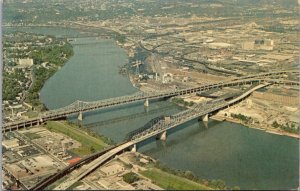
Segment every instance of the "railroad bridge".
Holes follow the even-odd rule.
[[[71,115],[78,114],[78,120],[83,120],[83,113],[99,109],[128,104],[140,101],[144,101],[144,105],[147,106],[149,105],[149,100],[171,97],[175,96],[207,91],[211,89],[242,85],[247,84],[268,82],[273,84],[277,84],[298,85],[299,87],[299,82],[277,79],[273,79],[270,77],[283,77],[289,74],[297,74],[300,72],[296,70],[287,70],[285,71],[275,71],[271,72],[261,73],[254,75],[245,76],[220,82],[207,84],[196,87],[177,90],[161,92],[157,93],[146,93],[140,92],[130,95],[118,97],[96,101],[89,102],[79,101],[79,100],[67,106],[57,109],[47,111],[42,113],[37,117],[19,121],[10,122],[3,124],[2,128],[2,132],[14,130],[24,127],[29,127],[34,125],[38,125],[47,121],[61,119]]]
[[[93,161],[88,156],[85,160],[92,161],[87,164],[84,160],[80,162],[77,166],[77,170],[73,172],[69,178],[62,183],[58,185],[55,189],[62,190],[69,188],[73,184],[86,176],[94,170],[105,163],[124,151],[129,150],[133,151],[133,152],[137,151],[137,144],[146,140],[152,137],[156,137],[162,140],[167,140],[167,131],[191,120],[198,118],[200,118],[204,121],[208,121],[208,115],[217,111],[221,110],[239,102],[244,99],[248,96],[254,91],[261,88],[273,84],[269,82],[260,82],[251,87],[238,95],[234,94],[230,97],[226,97],[223,99],[218,99],[204,103],[197,104],[191,108],[170,116],[162,116],[155,118],[147,123],[146,125],[139,129],[132,132],[127,135],[125,141],[117,145],[110,148],[100,154],[97,154],[97,157],[93,156]],[[69,168],[67,166],[67,169],[41,182],[31,189],[34,190],[39,190],[44,188],[51,183],[57,180],[56,177],[60,177],[64,175]],[[228,102],[227,98],[231,99]]]

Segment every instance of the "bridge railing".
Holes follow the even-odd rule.
[[[164,116],[160,116],[152,119],[144,125],[144,126],[133,131],[128,133],[125,137],[125,140],[128,141],[132,139],[135,135],[147,130],[148,129],[152,128],[155,124],[164,119]]]

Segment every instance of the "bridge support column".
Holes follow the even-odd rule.
[[[165,131],[159,135],[159,139],[163,141],[166,141],[167,137],[167,132]]]
[[[147,98],[144,103],[145,108],[146,107],[149,107],[149,100]]]
[[[77,119],[78,119],[78,121],[82,122],[83,120],[83,115],[82,111],[80,111]]]
[[[208,122],[208,114],[207,114],[203,116],[202,117],[202,121],[207,122]]]
[[[79,127],[83,127],[82,126],[83,122],[82,124],[83,120],[83,115],[82,111],[80,111],[77,118],[77,124]]]
[[[134,144],[131,149],[131,152],[137,152],[137,146],[138,145]]]
[[[42,117],[40,120],[39,120],[41,125],[44,124]]]
[[[144,106],[144,110],[147,114],[149,111],[149,107]]]

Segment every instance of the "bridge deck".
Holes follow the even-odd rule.
[[[243,99],[254,91],[261,88],[266,86],[270,84],[261,84],[245,92],[241,95],[227,102],[218,102],[214,104],[209,108],[198,108],[198,110],[193,110],[189,112],[184,115],[177,118],[173,118],[170,123],[166,123],[161,120],[154,124],[151,128],[139,133],[133,137],[130,141],[126,142],[102,155],[90,163],[86,165],[84,165],[68,179],[56,187],[55,190],[64,190],[68,188],[73,184],[83,178],[95,169],[106,162],[117,154],[126,149],[132,146],[149,138],[157,135],[163,132],[175,127],[188,121],[198,117],[220,109],[237,102]]]
[[[278,79],[266,79],[266,77],[271,76],[285,75],[292,73],[299,73],[299,71],[293,70],[289,70],[287,71],[275,71],[266,73],[262,73],[255,75],[245,76],[231,80],[209,84],[206,84],[198,87],[192,88],[183,89],[174,91],[168,91],[160,93],[156,93],[148,94],[140,92],[136,94],[124,96],[102,100],[98,101],[90,102],[77,101],[65,107],[53,110],[48,111],[43,113],[38,117],[21,121],[11,122],[3,124],[2,132],[9,130],[14,130],[20,127],[31,126],[49,120],[53,120],[69,116],[80,112],[91,111],[103,108],[114,107],[112,106],[122,105],[144,100],[156,99],[175,96],[180,95],[190,94],[191,93],[207,91],[211,89],[226,87],[230,86],[234,86],[256,82],[262,82],[281,83],[295,85],[299,86],[299,82],[296,82]]]

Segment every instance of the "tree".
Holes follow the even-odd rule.
[[[291,126],[291,128],[296,129],[296,127],[294,123],[292,123]]]
[[[123,181],[125,181],[125,182],[130,184],[134,182],[139,180],[139,179],[138,175],[132,172],[130,172],[128,173],[123,175]]]
[[[280,126],[277,121],[274,121],[272,124],[272,125],[274,128],[278,128]]]
[[[116,39],[119,43],[124,44],[126,40],[126,37],[124,35],[118,34],[116,35]]]
[[[92,145],[90,148],[91,153],[94,153],[96,151],[94,147]]]

